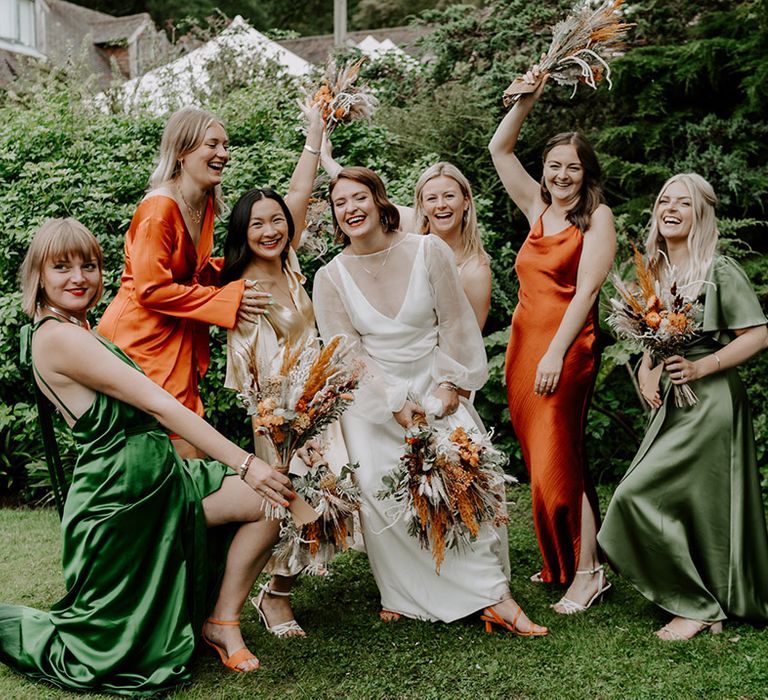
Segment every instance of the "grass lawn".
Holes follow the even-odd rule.
[[[667,618],[624,582],[613,575],[614,588],[606,603],[583,614],[564,619],[547,608],[558,597],[559,589],[529,583],[528,576],[538,568],[538,554],[531,524],[529,491],[524,485],[515,490],[516,504],[511,507],[510,543],[513,567],[512,592],[534,620],[551,628],[550,636],[542,639],[523,639],[499,632],[486,636],[477,617],[450,625],[404,620],[388,625],[377,620],[378,595],[364,555],[350,551],[334,563],[332,577],[300,579],[293,602],[298,618],[310,636],[303,640],[276,640],[259,625],[255,610],[248,605],[243,616],[244,635],[262,663],[262,669],[249,675],[228,672],[208,650],[202,648],[193,665],[194,684],[167,696],[176,699],[351,699],[544,698],[551,700],[619,698],[646,699],[768,699],[768,633],[748,626],[729,624],[722,635],[702,635],[689,643],[660,643],[652,634]],[[64,593],[59,560],[58,518],[53,510],[0,509],[0,600],[46,609]],[[66,693],[46,685],[34,684],[0,664],[0,699],[25,700],[84,698],[82,694]]]

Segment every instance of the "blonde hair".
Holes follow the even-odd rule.
[[[697,173],[680,173],[669,178],[662,187],[654,203],[649,232],[646,242],[646,249],[650,259],[659,262],[662,275],[666,266],[660,259],[667,255],[667,245],[658,228],[657,215],[661,199],[668,187],[675,182],[680,182],[688,189],[692,202],[692,224],[686,243],[689,255],[687,268],[679,270],[678,282],[681,286],[690,285],[684,292],[687,297],[696,296],[701,286],[700,282],[704,280],[715,256],[719,234],[715,213],[717,199],[713,188],[710,183]]]
[[[438,162],[422,172],[416,184],[414,197],[415,220],[421,234],[429,234],[429,225],[422,201],[423,190],[428,181],[440,176],[449,177],[457,183],[462,194],[468,204],[467,208],[462,218],[461,231],[462,244],[459,263],[476,256],[483,262],[488,262],[488,255],[484,249],[478,226],[475,206],[470,183],[460,170],[453,164],[446,162]]]
[[[74,218],[60,218],[46,220],[34,234],[19,272],[19,279],[22,296],[22,309],[27,316],[34,317],[38,305],[45,302],[45,292],[42,286],[42,275],[45,264],[52,260],[68,260],[76,256],[85,261],[96,259],[100,272],[102,268],[103,256],[101,247],[94,235],[82,224]],[[103,283],[101,280],[99,289],[89,307],[93,307],[99,300],[103,291]]]
[[[184,107],[173,113],[165,126],[161,140],[158,162],[149,180],[150,190],[159,187],[165,182],[177,179],[182,171],[181,158],[199,147],[204,140],[206,131],[212,124],[217,123],[224,127],[222,120],[209,111],[194,107]],[[215,185],[213,192],[214,213],[219,216],[224,210],[223,198],[220,185]]]

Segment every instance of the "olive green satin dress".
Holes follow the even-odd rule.
[[[768,541],[751,418],[746,392],[735,367],[712,374],[689,384],[700,400],[694,407],[676,408],[668,381],[662,387],[663,405],[652,413],[646,435],[626,475],[618,485],[597,538],[611,564],[647,598],[675,616],[714,622],[728,617],[768,623]],[[703,332],[683,353],[692,361],[717,351],[735,337],[728,331],[766,324],[766,318],[742,268],[730,258],[717,257],[712,265],[704,291]]]
[[[151,694],[190,680],[189,663],[223,565],[227,544],[209,545],[201,499],[220,488],[228,469],[220,462],[181,461],[157,420],[133,407],[99,392],[91,406],[76,421],[71,431],[77,443],[77,460],[62,519],[62,561],[67,593],[48,613],[18,605],[0,605],[0,659],[35,680],[44,680],[61,687],[134,695]],[[101,342],[127,364],[137,367],[123,352],[101,337]],[[28,325],[25,344],[29,347],[30,329]]]

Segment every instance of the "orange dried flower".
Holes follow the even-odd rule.
[[[659,312],[663,309],[663,305],[661,301],[655,294],[651,294],[646,301],[646,311],[654,311]]]
[[[688,324],[688,320],[683,313],[669,313],[667,316],[667,320],[671,326],[680,331],[684,331]]]
[[[652,311],[645,315],[644,319],[646,324],[650,328],[655,329],[659,327],[662,319],[659,313]]]
[[[318,553],[320,544],[320,520],[318,519],[304,526],[305,534],[304,539],[309,542],[309,550],[311,555],[314,556]]]
[[[459,498],[457,503],[458,511],[462,521],[467,527],[473,537],[477,536],[479,532],[479,526],[475,517],[475,512],[470,500],[466,493],[463,493]]]

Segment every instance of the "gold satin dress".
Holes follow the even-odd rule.
[[[290,249],[282,268],[294,307],[288,307],[276,302],[269,309],[269,315],[260,315],[256,322],[239,320],[235,328],[228,333],[225,387],[239,391],[258,378],[252,375],[256,370],[249,358],[255,356],[261,358],[274,358],[286,342],[296,347],[308,342],[318,343],[318,335],[312,303],[304,287],[306,279],[301,272],[299,261],[294,250]],[[337,421],[329,426],[319,437],[324,459],[335,474],[340,474],[341,468],[349,462],[340,427]],[[254,455],[271,464],[277,464],[277,457],[271,442],[264,436],[254,432]],[[299,475],[307,473],[307,468],[301,459],[294,457],[290,464],[289,473]],[[293,575],[300,572],[285,570],[272,559],[267,568],[269,572],[280,575]]]

